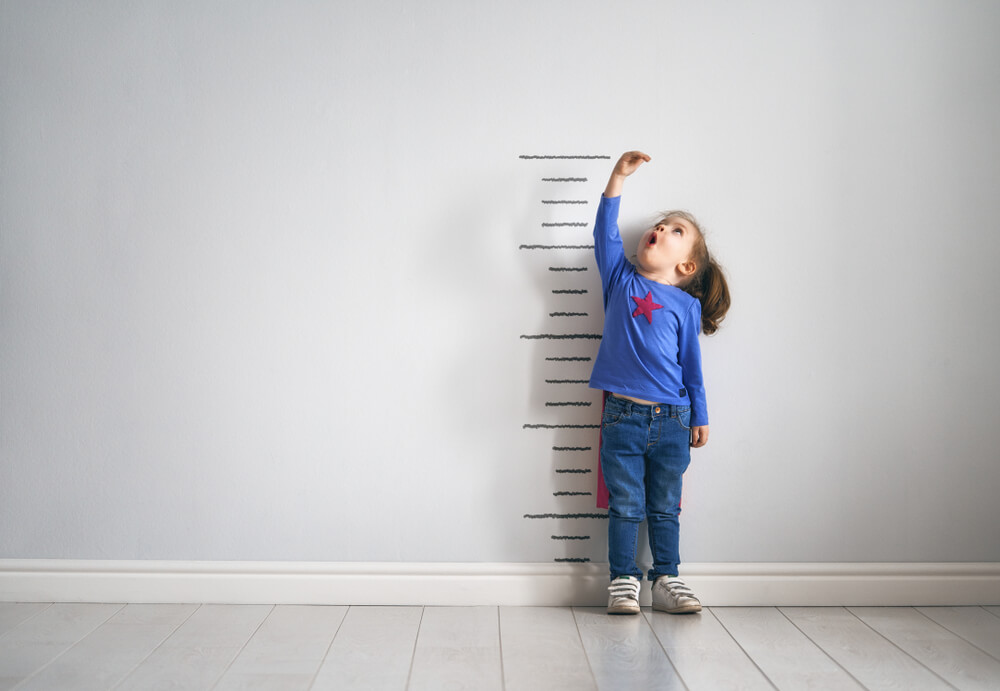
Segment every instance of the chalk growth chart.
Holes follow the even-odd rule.
[[[548,460],[553,472],[551,497],[540,492],[524,494],[538,504],[522,517],[537,526],[538,539],[550,544],[554,562],[577,562],[604,561],[607,512],[596,508],[601,392],[588,388],[589,375],[600,343],[603,320],[602,290],[593,255],[592,230],[597,203],[590,181],[606,174],[610,155],[562,155],[526,154],[518,156],[540,197],[525,228],[526,238],[518,247],[523,262],[527,262],[543,296],[545,315],[526,314],[525,324],[544,326],[520,333],[520,342],[532,349],[531,414],[538,417],[522,424],[523,434],[530,435],[529,448],[538,448],[531,458]]]

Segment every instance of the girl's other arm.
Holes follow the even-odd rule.
[[[691,447],[696,448],[702,447],[707,443],[709,434],[709,426],[707,425],[701,426],[693,427],[691,431]]]
[[[621,196],[624,182],[626,178],[637,170],[642,163],[651,161],[650,156],[638,151],[631,151],[623,154],[617,162],[608,182],[604,195],[609,198]]]

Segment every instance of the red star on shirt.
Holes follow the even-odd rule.
[[[641,299],[635,296],[631,296],[638,306],[632,314],[633,317],[637,317],[641,314],[645,316],[650,324],[652,323],[652,313],[654,310],[661,309],[662,305],[655,303],[652,299],[650,290],[645,297]]]

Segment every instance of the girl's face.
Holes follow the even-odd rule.
[[[661,221],[655,226],[645,232],[639,242],[637,253],[638,264],[642,272],[655,280],[664,279],[671,284],[691,273],[686,265],[690,262],[697,235],[697,231],[691,223],[682,218],[671,217]]]

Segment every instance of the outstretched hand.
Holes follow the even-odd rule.
[[[613,174],[627,177],[636,171],[642,164],[651,160],[650,156],[640,151],[631,151],[623,154],[616,164]]]
[[[612,173],[603,196],[610,198],[620,196],[625,178],[635,172],[642,164],[651,160],[650,156],[640,151],[630,151],[623,154],[616,164]]]

